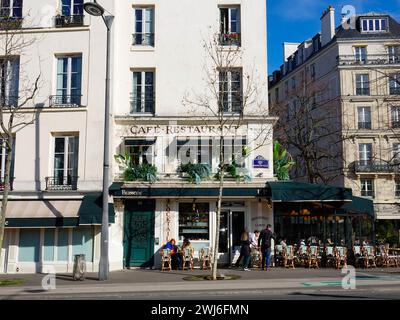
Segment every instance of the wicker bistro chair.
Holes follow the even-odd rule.
[[[189,247],[187,247],[183,249],[181,253],[182,255],[182,270],[185,270],[185,268],[192,270],[194,269],[194,249]]]
[[[171,250],[169,249],[163,249],[160,251],[161,259],[161,271],[169,270],[170,272],[172,269],[172,265]]]
[[[205,270],[209,268],[211,269],[212,263],[212,249],[210,248],[202,248],[200,251],[199,262],[200,260],[200,265],[203,270]]]
[[[388,245],[385,249],[387,253],[387,257],[388,261],[387,260],[388,265],[386,266],[391,267],[400,267],[400,255],[398,255],[395,253],[391,254],[390,251],[391,251]]]
[[[255,248],[251,248],[251,266],[254,267],[261,268],[262,264],[262,260],[260,251]]]
[[[296,260],[300,265],[306,267],[309,263],[308,259],[309,260],[308,248],[306,245],[302,245],[298,248]]]
[[[314,267],[319,268],[321,257],[319,254],[319,247],[317,246],[309,246],[307,249],[308,258],[307,260],[308,266],[309,268]]]
[[[376,257],[375,248],[372,246],[363,246],[362,249],[365,259],[365,264],[366,268],[372,267],[376,267]]]
[[[354,246],[353,249],[355,260],[355,265],[356,267],[360,267],[361,265],[364,267],[366,267],[366,262],[365,251],[361,249],[363,248],[361,246],[357,245],[358,246]]]
[[[284,253],[284,249],[282,245],[276,245],[275,248],[275,262],[276,266],[284,265],[283,264],[284,256],[283,258]]]
[[[345,269],[347,266],[347,249],[346,247],[338,246],[339,247],[335,247],[334,251],[335,259],[335,266],[338,270],[342,265]]]
[[[388,267],[389,265],[389,256],[387,248],[383,245],[381,245],[377,247],[376,260],[376,265],[379,267]]]
[[[294,247],[291,245],[287,245],[286,248],[283,249],[283,265],[285,268],[289,265],[292,266],[293,269],[295,269],[295,265],[296,257],[294,253]]]
[[[326,246],[325,249],[326,261],[326,265],[327,267],[331,266],[337,267],[336,260],[337,262],[337,257],[335,251],[335,247],[331,246]]]

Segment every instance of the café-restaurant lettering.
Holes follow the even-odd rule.
[[[129,129],[133,135],[148,135],[171,134],[175,135],[188,134],[219,134],[220,131],[218,126],[200,125],[201,126],[183,125],[167,125],[165,126],[156,125],[152,126],[133,126]],[[224,133],[236,134],[238,129],[237,127],[224,126]]]

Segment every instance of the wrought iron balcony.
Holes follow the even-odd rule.
[[[400,55],[391,55],[387,54],[373,55],[368,54],[362,57],[354,55],[342,55],[338,56],[338,64],[342,66],[347,66],[368,65],[383,65],[400,64]]]
[[[134,96],[132,94],[130,104],[131,102],[131,113],[154,113],[155,111],[155,95],[154,93],[152,94],[148,94],[144,96],[140,97]]]
[[[152,46],[154,46],[154,33],[137,33],[133,34],[133,45]]]
[[[68,177],[47,177],[45,178],[46,182],[46,190],[49,191],[62,191],[77,190],[77,187],[78,177],[70,176],[66,176]]]
[[[0,30],[11,30],[20,29],[22,26],[23,18],[19,17],[14,17],[4,16],[0,14]]]
[[[4,178],[0,179],[0,192],[4,191],[5,185],[4,179],[2,179]],[[13,187],[14,177],[11,177],[10,180],[9,185],[10,183],[10,191],[14,190],[13,189]]]
[[[81,95],[54,95],[49,97],[49,107],[66,107],[64,108],[72,107],[70,108],[76,107],[80,107],[81,105]]]
[[[354,163],[354,171],[357,173],[400,173],[400,163],[391,162],[391,163],[384,162],[366,161],[359,161]]]
[[[54,19],[55,23],[55,27],[58,28],[77,27],[83,26],[84,24],[84,15],[69,15],[71,16],[58,15],[57,17],[56,15]]]
[[[228,33],[220,34],[220,44],[223,45],[233,45],[240,46],[241,44],[241,35],[240,33],[230,32],[232,33]]]

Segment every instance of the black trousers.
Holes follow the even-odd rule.
[[[235,264],[235,267],[239,267],[240,265],[240,263],[244,256],[241,252],[240,255],[237,260]]]

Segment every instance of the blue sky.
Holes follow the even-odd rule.
[[[320,17],[323,11],[331,4],[335,9],[336,20],[338,25],[340,21],[341,11],[343,5],[353,5],[356,9],[356,13],[377,12],[382,12],[389,13],[398,20],[400,21],[400,0],[303,0],[267,0],[268,10],[268,51],[269,75],[273,71],[279,68],[283,61],[282,52],[282,42],[301,42],[320,31]]]

